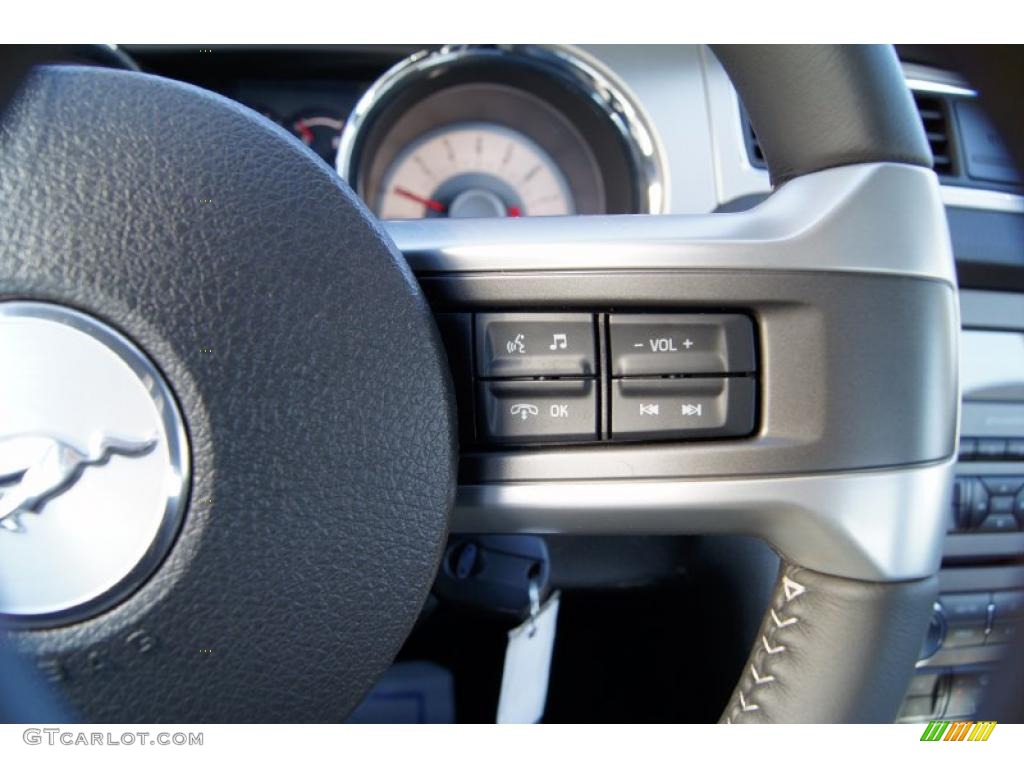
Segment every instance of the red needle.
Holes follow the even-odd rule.
[[[314,135],[312,131],[303,120],[298,120],[294,123],[294,127],[299,134],[302,141],[308,145],[312,144],[314,139]]]
[[[507,217],[521,217],[522,215],[521,209],[517,206],[509,206],[507,209]]]
[[[402,187],[395,187],[393,193],[421,204],[431,210],[440,213],[444,213],[446,209],[445,205],[438,201],[418,195]]]

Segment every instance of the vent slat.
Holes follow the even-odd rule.
[[[953,158],[950,148],[950,125],[946,105],[939,97],[916,93],[914,98],[933,156],[934,170],[941,176],[954,176]]]

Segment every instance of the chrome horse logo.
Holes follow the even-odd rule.
[[[104,465],[115,455],[137,457],[149,453],[157,443],[156,438],[134,440],[94,433],[90,439],[86,450],[54,437],[42,435],[17,435],[0,438],[0,528],[15,532],[22,531],[18,518],[27,513],[39,514],[47,502],[72,487],[87,467]]]

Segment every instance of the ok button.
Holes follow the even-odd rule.
[[[595,440],[597,436],[596,386],[594,380],[536,381],[511,380],[479,382],[478,398],[481,412],[480,426],[483,438],[490,443],[544,443]]]

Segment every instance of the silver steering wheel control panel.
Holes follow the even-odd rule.
[[[747,315],[728,313],[631,313],[577,312],[489,313],[445,313],[439,323],[451,359],[470,361],[455,371],[463,405],[463,445],[522,445],[706,439],[745,437],[754,431],[757,409],[757,391],[754,323]]]
[[[431,303],[449,354],[459,411],[461,454],[452,530],[465,533],[672,534],[742,534],[764,538],[791,562],[837,576],[878,581],[917,579],[935,573],[941,557],[958,434],[958,306],[949,236],[935,173],[906,165],[874,164],[830,169],[789,181],[753,210],[725,215],[606,216],[394,221],[385,225]]]

